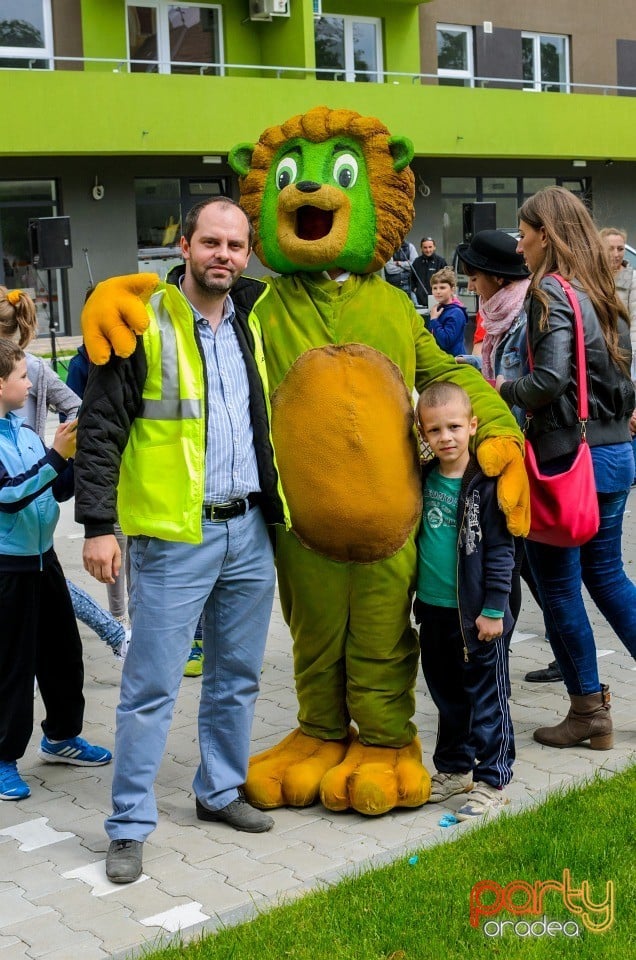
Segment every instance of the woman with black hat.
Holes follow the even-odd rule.
[[[470,243],[461,244],[457,249],[458,258],[462,262],[464,273],[469,277],[472,289],[479,295],[479,310],[485,332],[481,357],[482,372],[485,378],[494,383],[497,375],[502,374],[508,379],[514,379],[526,372],[527,353],[525,345],[526,316],[523,305],[530,281],[523,257],[516,252],[517,241],[511,235],[499,230],[487,230],[476,233]],[[522,425],[526,413],[518,408],[512,409]]]
[[[481,357],[483,376],[494,384],[497,376],[502,375],[511,380],[528,373],[526,335],[527,318],[524,303],[530,283],[530,276],[522,255],[517,253],[517,240],[509,234],[499,230],[487,230],[476,233],[470,242],[459,245],[457,254],[473,290],[479,295],[479,308],[485,332]],[[520,538],[516,542],[516,561],[510,600],[511,610],[516,621],[521,605],[520,574],[527,583],[537,603],[541,606],[535,582],[526,560],[523,542]],[[561,672],[555,660],[545,668],[529,672],[524,678],[531,682],[544,682],[562,679]],[[521,426],[525,420],[525,410],[513,405],[512,410]]]

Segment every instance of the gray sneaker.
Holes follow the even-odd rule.
[[[121,884],[132,883],[140,877],[142,872],[142,860],[143,842],[127,839],[111,840],[106,859],[106,875],[111,882]]]
[[[196,812],[199,820],[224,822],[240,831],[256,833],[269,831],[274,825],[274,819],[268,815],[250,805],[244,796],[240,796],[219,810],[213,811],[206,808],[196,797]]]
[[[428,801],[430,803],[437,803],[442,802],[455,795],[470,792],[473,788],[473,780],[472,773],[450,773],[438,772],[431,779],[431,794]]]
[[[497,811],[509,802],[504,790],[495,787],[483,782],[478,782],[470,797],[459,810],[456,815],[459,821],[471,820],[476,817],[489,815]]]

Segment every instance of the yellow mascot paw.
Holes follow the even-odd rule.
[[[310,737],[297,728],[277,745],[251,758],[245,786],[246,797],[253,805],[262,809],[271,809],[283,806],[308,806],[317,801],[321,782],[326,772],[340,763],[346,754],[350,739],[331,741]]]
[[[530,508],[528,479],[523,460],[523,454],[517,439],[510,437],[494,437],[483,441],[477,449],[477,455],[480,466],[486,475],[499,477],[497,486],[498,502],[505,516],[509,532],[514,536],[526,536],[530,527]]]
[[[364,815],[380,815],[396,807],[418,807],[425,803],[430,795],[430,776],[422,764],[420,740],[416,737],[408,746],[397,748],[362,745],[357,738],[352,743],[343,762],[325,774],[320,786],[320,797],[323,804],[328,810],[341,811],[351,808]]]
[[[145,307],[146,302],[159,282],[158,275],[142,273],[111,278],[98,284],[84,306],[81,319],[84,341],[91,361],[99,366],[107,363],[113,350],[117,356],[128,357],[134,352],[136,345],[136,336],[145,332],[149,322]]]

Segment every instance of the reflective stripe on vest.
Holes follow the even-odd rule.
[[[201,400],[181,399],[179,395],[179,388],[177,339],[173,324],[165,311],[161,308],[155,315],[160,334],[162,346],[161,355],[162,384],[161,389],[161,399],[143,399],[142,417],[152,420],[170,420],[197,419],[202,417]]]

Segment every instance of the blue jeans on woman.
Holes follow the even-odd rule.
[[[92,629],[113,651],[117,655],[126,637],[126,631],[122,624],[103,608],[85,591],[67,579],[66,581],[72,601],[73,608],[76,618]]]
[[[530,541],[526,542],[528,559],[537,583],[550,642],[569,694],[584,695],[600,692],[601,687],[598,671],[594,635],[582,598],[581,585],[585,585],[593,601],[632,656],[636,658],[636,587],[624,572],[621,551],[622,525],[628,490],[611,493],[599,493],[600,529],[592,539],[580,548],[558,548]]]

